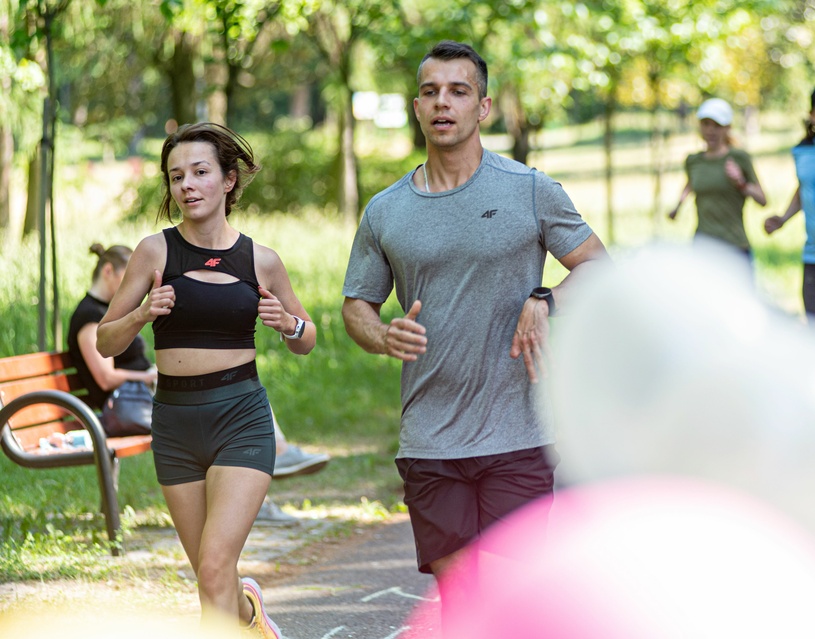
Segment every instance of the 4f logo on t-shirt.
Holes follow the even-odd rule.
[[[205,262],[204,265],[210,267],[215,267],[220,263],[221,259],[222,258],[211,258]]]
[[[491,219],[493,217],[498,213],[497,209],[492,209],[484,212],[481,216],[483,218]]]

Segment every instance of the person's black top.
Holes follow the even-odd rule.
[[[108,304],[99,300],[88,293],[80,302],[71,317],[67,339],[68,349],[80,380],[90,393],[81,399],[92,408],[100,410],[109,392],[102,389],[95,381],[82,355],[78,342],[78,333],[86,325],[90,323],[99,323],[108,309]],[[114,368],[141,371],[148,370],[151,365],[145,354],[145,342],[141,335],[137,336],[124,352],[114,358]]]
[[[205,249],[191,244],[184,239],[176,227],[163,230],[167,246],[167,258],[161,285],[171,284],[176,295],[172,313],[156,318],[153,322],[155,350],[173,348],[234,349],[255,347],[254,337],[260,296],[254,265],[253,241],[242,233],[231,248],[223,250]],[[210,283],[191,278],[185,273],[210,270],[229,274],[238,279],[229,283]]]

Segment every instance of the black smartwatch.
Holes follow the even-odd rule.
[[[294,332],[290,335],[288,335],[281,333],[285,338],[290,339],[299,339],[303,337],[306,321],[296,316],[292,316],[296,321],[296,326]]]
[[[549,315],[550,317],[554,315],[556,311],[556,307],[552,289],[547,287],[535,287],[530,294],[530,297],[543,300],[546,300],[549,308]]]

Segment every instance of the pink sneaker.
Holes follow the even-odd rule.
[[[261,590],[256,581],[251,578],[245,577],[242,578],[243,588],[243,593],[250,601],[254,610],[254,615],[249,627],[251,629],[256,629],[260,637],[264,639],[282,639],[282,635],[280,630],[273,620],[266,613]]]

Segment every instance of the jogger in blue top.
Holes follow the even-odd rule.
[[[815,319],[815,90],[811,96],[810,113],[805,121],[806,135],[797,146],[792,149],[799,184],[784,214],[771,216],[765,220],[764,227],[767,234],[771,234],[779,229],[800,210],[804,210],[806,237],[802,255],[803,267],[803,278],[802,295],[807,319],[811,324]]]

